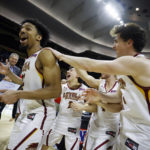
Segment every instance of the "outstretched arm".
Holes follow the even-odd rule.
[[[90,87],[98,89],[100,82],[100,80],[98,79],[96,79],[87,73],[87,71],[81,69],[77,69],[76,67],[76,71],[80,78],[86,82]]]
[[[144,58],[135,58],[131,56],[124,56],[111,61],[97,60],[88,58],[65,55],[57,51],[53,50],[53,52],[58,59],[67,63],[76,68],[84,69],[85,70],[90,72],[94,72],[110,74],[119,75],[127,75],[138,76],[144,72],[145,72],[148,65],[146,65],[145,61],[141,60]],[[141,68],[142,70],[138,69]],[[131,63],[126,63],[129,62]]]

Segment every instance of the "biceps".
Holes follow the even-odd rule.
[[[55,86],[59,84],[60,84],[60,70],[58,66],[56,65],[55,65],[51,67],[44,67],[43,69],[43,73],[44,81],[46,86],[51,86],[49,85],[54,86]]]

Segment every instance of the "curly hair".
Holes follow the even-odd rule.
[[[40,43],[42,47],[46,46],[47,43],[50,37],[50,35],[49,31],[46,26],[36,19],[31,19],[33,18],[29,19],[26,19],[20,23],[22,24],[20,25],[24,25],[23,24],[28,22],[32,24],[36,27],[38,32],[42,37],[41,43]]]
[[[111,29],[110,33],[112,37],[114,37],[118,34],[120,34],[120,37],[125,41],[129,40],[130,39],[134,40],[133,41],[133,45],[134,49],[138,52],[141,52],[144,47],[146,43],[146,34],[143,28],[138,25],[134,23],[126,23],[128,24],[120,25],[116,25]]]

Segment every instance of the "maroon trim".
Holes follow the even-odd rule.
[[[135,57],[139,55],[141,53],[138,53],[133,56],[134,57]]]
[[[70,150],[74,150],[73,149],[75,146],[78,140],[78,138],[76,138],[76,140],[74,144],[73,145]]]
[[[104,87],[107,93],[112,91],[113,87],[114,88],[118,81],[115,81],[114,86],[113,84],[112,88],[107,91],[106,88],[106,80],[105,83]]]
[[[42,123],[40,129],[42,130],[46,119],[47,117],[47,108],[43,99],[42,102],[44,109],[44,117],[42,121]],[[42,87],[43,89],[44,87],[44,80],[43,78]]]
[[[144,90],[146,90],[150,89],[150,87],[145,87],[140,85],[136,82],[132,76],[128,76],[131,80],[132,81],[138,86]]]
[[[112,87],[108,92],[111,92],[112,90],[116,85],[118,81],[116,81]]]
[[[50,131],[48,133],[46,140],[46,146],[48,146],[48,142],[49,136],[52,130],[51,128]]]
[[[131,81],[142,89],[143,89],[143,90],[145,94],[146,100],[148,107],[149,113],[150,115],[150,103],[148,95],[148,93],[150,89],[150,87],[145,87],[140,85],[136,82],[132,76],[128,76]]]
[[[42,123],[40,129],[43,130],[43,128],[45,121],[47,117],[47,108],[46,108],[44,100],[42,100],[42,102],[44,109],[44,117],[42,121]]]
[[[108,140],[105,141],[94,149],[95,150],[96,150],[104,145],[110,141]]]
[[[34,133],[37,129],[38,128],[34,128],[28,135],[23,138],[24,139],[20,141],[18,145],[16,145],[16,147],[12,150],[17,150],[18,146],[19,148],[20,146],[27,138],[33,134],[33,131]]]

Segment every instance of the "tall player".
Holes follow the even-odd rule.
[[[119,77],[122,79],[123,87],[121,90],[122,91],[123,101],[120,96],[120,101],[122,100],[123,105],[123,109],[121,112],[121,124],[120,139],[120,143],[116,149],[121,150],[119,149],[127,150],[131,149],[142,150],[149,150],[150,144],[149,140],[150,132],[150,98],[149,94],[150,86],[150,60],[144,58],[140,58],[132,57],[141,52],[146,43],[145,36],[145,31],[141,27],[136,24],[129,23],[123,25],[115,26],[112,31],[113,31],[115,37],[114,48],[116,50],[118,58],[112,61],[107,61],[95,60],[86,58],[76,57],[64,55],[54,51],[55,55],[60,59],[77,68],[79,67],[88,71],[96,72],[100,72],[109,74],[124,75]],[[99,99],[102,99],[101,95]],[[94,93],[89,93],[92,94]]]
[[[79,82],[79,79],[77,74],[74,68],[72,68],[67,71],[66,80],[67,78],[67,83],[63,84],[62,85],[61,101],[59,107],[59,111],[56,119],[55,126],[53,130],[52,134],[49,135],[49,139],[47,145],[52,146],[53,146],[57,143],[60,143],[64,135],[65,137],[65,146],[66,150],[71,150],[71,149],[75,150],[79,150],[79,144],[80,140],[79,131],[80,128],[82,111],[78,112],[74,111],[72,108],[72,104],[77,103],[84,103],[84,101],[79,99],[81,95],[85,90],[87,87],[83,84]]]
[[[99,107],[97,104],[97,110],[96,112],[92,114],[88,131],[88,135],[87,140],[85,146],[86,150],[95,150],[93,149],[106,150],[112,148],[117,139],[119,128],[119,113],[113,113],[106,111],[103,107]],[[88,74],[85,70],[77,69],[76,69],[78,74],[89,86],[99,90],[100,91],[106,94],[112,94],[118,91],[118,83],[115,76],[113,75],[102,74],[101,78],[100,79],[96,79]],[[74,104],[73,107],[76,110],[84,110],[84,105],[78,104]],[[120,110],[120,105],[118,105],[118,109]],[[94,105],[96,104],[91,104]],[[114,110],[117,111],[119,110]]]
[[[29,19],[22,22],[21,27],[19,34],[21,46],[25,48],[28,55],[28,57],[25,61],[22,71],[22,76],[23,80],[14,75],[10,70],[8,65],[4,65],[0,62],[0,72],[12,79],[16,83],[23,85],[23,91],[8,91],[4,93],[4,94],[0,96],[0,101],[8,104],[16,102],[19,99],[21,99],[22,113],[18,118],[14,126],[9,142],[8,149],[14,149],[20,150],[27,149],[37,150],[44,136],[50,127],[54,119],[56,114],[55,105],[53,98],[55,98],[59,96],[61,92],[60,75],[60,71],[59,67],[56,62],[55,58],[51,52],[49,48],[42,48],[47,42],[49,38],[49,34],[47,29],[41,23],[33,19]]]

